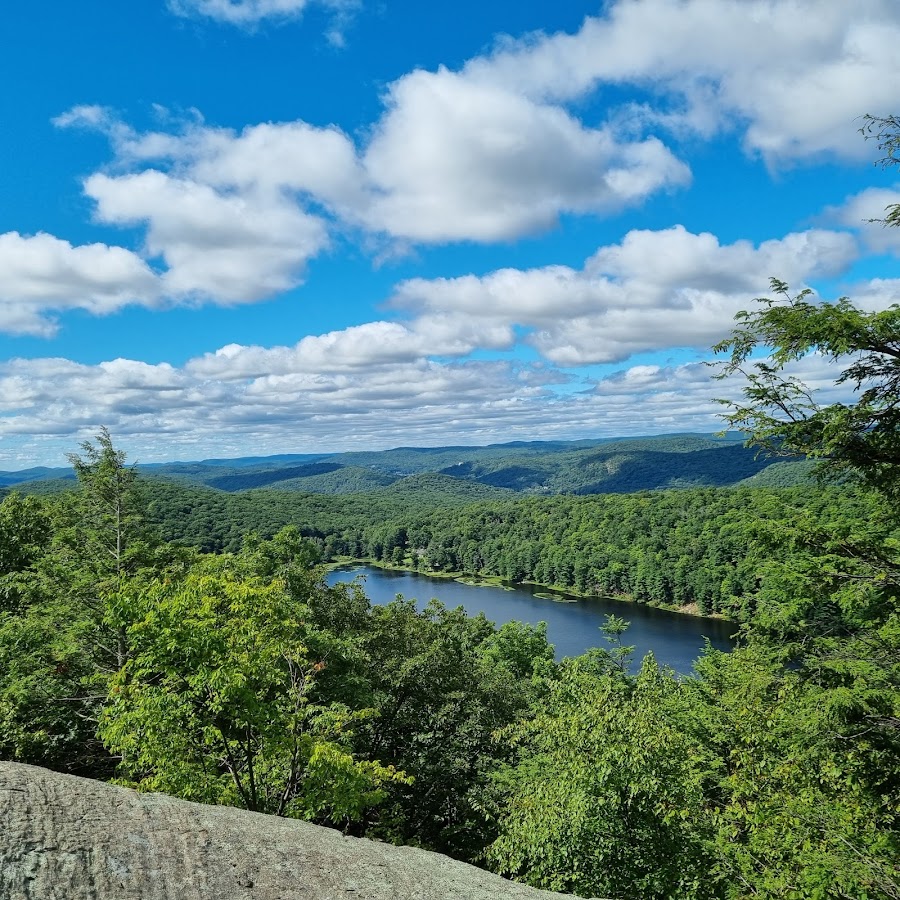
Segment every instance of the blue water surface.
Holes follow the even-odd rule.
[[[610,598],[579,599],[573,602],[561,602],[534,596],[545,591],[541,588],[524,585],[506,589],[494,586],[473,586],[447,579],[434,578],[416,573],[391,571],[368,566],[353,566],[333,570],[326,575],[329,584],[361,578],[367,595],[374,604],[384,604],[394,599],[397,594],[416,600],[419,607],[424,607],[431,598],[436,598],[449,607],[461,606],[471,615],[481,612],[498,625],[513,620],[534,624],[542,621],[547,623],[548,638],[555,647],[557,658],[578,655],[591,647],[608,646],[600,630],[608,615],[616,615],[631,623],[622,642],[635,647],[634,662],[636,667],[648,651],[652,651],[659,662],[683,674],[688,674],[708,639],[714,648],[727,651],[732,648],[736,624],[722,620],[682,614]]]

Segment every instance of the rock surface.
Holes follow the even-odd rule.
[[[0,762],[0,899],[5,900],[106,900],[112,898],[151,900],[408,900],[547,900],[564,896],[523,886],[435,853],[347,837],[331,829],[229,808],[198,805],[156,794],[143,794],[99,782],[14,763]]]

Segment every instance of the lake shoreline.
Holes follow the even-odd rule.
[[[344,559],[331,566],[325,577],[327,583],[349,582],[362,575],[358,582],[374,607],[389,604],[399,595],[414,602],[420,611],[426,610],[431,599],[437,599],[448,611],[461,606],[469,616],[482,614],[498,628],[510,621],[544,628],[558,660],[581,655],[597,648],[608,649],[609,643],[602,632],[611,615],[629,623],[625,644],[634,649],[628,666],[635,673],[646,654],[652,652],[659,663],[687,676],[707,645],[726,652],[734,647],[737,627],[725,620],[683,614],[644,603],[628,602],[612,597],[567,598],[562,594],[543,591],[533,584],[503,585],[497,577],[476,584],[471,577],[454,577],[455,573],[443,573],[440,578],[394,564],[376,565],[371,561]]]
[[[368,566],[390,572],[402,573],[440,580],[454,581],[473,587],[491,587],[510,590],[527,587],[539,588],[548,593],[561,595],[562,600],[546,597],[551,602],[577,602],[581,600],[614,600],[665,611],[692,618],[707,619],[739,625],[740,623],[721,614],[706,614],[699,612],[696,602],[680,606],[652,601],[642,601],[629,594],[614,594],[602,595],[580,592],[573,588],[568,588],[527,580],[520,582],[512,582],[493,575],[478,575],[462,572],[424,571],[371,558],[344,558],[324,564],[325,571],[333,571],[355,566]]]

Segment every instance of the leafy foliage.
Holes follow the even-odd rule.
[[[868,140],[874,140],[878,149],[883,155],[876,163],[884,168],[900,164],[900,117],[893,114],[885,116],[875,116],[868,114],[863,117],[864,123],[859,132]],[[883,225],[896,227],[900,225],[900,204],[891,204],[886,208],[884,219],[878,220]]]
[[[279,582],[240,572],[231,560],[204,560],[179,580],[156,583],[136,597],[128,632],[132,655],[110,684],[111,698],[101,717],[99,735],[113,752],[121,754],[120,770],[145,789],[160,790],[198,801],[239,805],[255,811],[331,819],[357,818],[365,808],[380,799],[380,785],[401,776],[392,768],[354,760],[348,746],[352,721],[367,713],[310,701],[316,673],[324,664],[309,657],[304,610]]]
[[[689,739],[704,748],[714,762],[707,775],[704,814],[714,829],[711,851],[715,861],[710,871],[711,880],[723,886],[726,896],[803,897],[900,897],[900,845],[897,840],[897,793],[896,750],[877,739],[856,741],[854,731],[817,683],[801,670],[785,665],[783,650],[752,645],[733,654],[710,653],[698,664],[698,678],[681,685],[682,703],[691,716],[682,718]]]
[[[33,497],[23,497],[16,492],[5,496],[0,504],[0,612],[15,609],[22,601],[22,595],[27,588],[23,575],[44,553],[49,543],[52,531],[50,518],[42,503]]]
[[[519,762],[499,779],[505,797],[500,836],[489,849],[489,859],[503,872],[539,887],[590,896],[648,898],[716,897],[708,874],[713,864],[707,833],[710,823],[703,818],[703,746],[697,747],[667,714],[669,701],[679,685],[648,656],[638,676],[631,680],[616,668],[598,672],[589,659],[567,662],[535,717],[507,731],[507,738],[517,749]]]
[[[379,713],[360,733],[357,745],[363,758],[392,764],[412,777],[411,783],[392,786],[384,803],[369,815],[366,833],[398,842],[413,843],[472,859],[488,844],[491,834],[481,798],[491,774],[503,760],[494,740],[495,732],[520,718],[543,689],[541,676],[553,669],[553,653],[544,629],[509,622],[498,631],[482,616],[468,617],[461,609],[449,610],[434,601],[424,612],[417,612],[413,601],[398,600],[384,607],[373,607],[362,643],[372,700]]]
[[[832,304],[815,304],[808,289],[792,297],[786,283],[772,279],[773,298],[759,298],[760,309],[738,313],[739,327],[714,349],[730,355],[718,377],[740,373],[745,377],[744,402],[732,404],[726,419],[730,426],[750,433],[750,443],[771,452],[820,458],[829,474],[857,473],[866,483],[895,496],[900,495],[900,454],[896,437],[900,428],[900,306],[869,313],[859,311],[845,297]],[[847,360],[835,383],[851,385],[858,395],[855,403],[820,405],[805,384],[784,372],[786,366],[813,351],[833,361]],[[765,360],[750,361],[759,347],[773,348]]]
[[[782,652],[751,646],[726,654],[710,651],[699,664],[696,677],[679,681],[648,658],[636,678],[588,657],[567,662],[534,717],[504,732],[518,753],[516,763],[497,778],[500,835],[487,852],[499,870],[541,887],[572,891],[580,895],[628,898],[769,898],[900,897],[898,870],[896,748],[874,741],[852,744],[835,708],[824,701],[820,686],[784,664]]]
[[[745,375],[744,402],[732,405],[729,422],[749,430],[751,443],[772,449],[804,453],[823,460],[822,474],[857,479],[869,492],[858,495],[869,510],[861,517],[846,517],[847,513],[797,520],[772,530],[780,545],[790,547],[786,559],[772,560],[759,597],[758,611],[747,630],[749,653],[770,654],[765,666],[754,665],[755,677],[722,661],[705,671],[707,684],[724,678],[729,684],[709,708],[717,716],[728,710],[727,697],[739,698],[744,721],[729,723],[729,734],[742,734],[755,698],[764,720],[747,748],[732,746],[728,757],[747,771],[732,770],[729,785],[753,798],[753,804],[725,801],[724,818],[741,817],[733,826],[740,852],[728,854],[734,876],[771,896],[900,896],[896,831],[900,794],[900,548],[896,500],[900,497],[900,306],[876,313],[861,312],[844,298],[833,304],[813,304],[808,290],[792,298],[785,283],[772,281],[776,299],[760,299],[761,309],[739,315],[740,326],[717,349],[731,353],[723,373]],[[808,352],[818,352],[843,366],[835,381],[855,388],[855,403],[820,405],[808,387],[782,370]],[[769,359],[748,364],[757,346],[769,347]],[[882,146],[894,163],[895,138],[888,136]]]

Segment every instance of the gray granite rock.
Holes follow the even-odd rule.
[[[0,762],[0,900],[238,900],[450,900],[538,900],[564,896],[523,886],[435,853],[347,837],[331,829],[230,808],[199,805],[156,794],[143,794],[106,784],[20,764]]]

